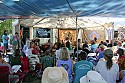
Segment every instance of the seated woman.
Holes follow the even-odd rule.
[[[105,81],[106,79],[107,83],[116,83],[116,79],[117,81],[119,77],[118,78],[119,74],[119,66],[115,63],[112,61],[113,55],[113,51],[110,49],[106,49],[105,51],[104,49],[104,53],[103,51],[105,61],[99,61],[96,66],[96,71],[101,74]]]
[[[72,78],[73,66],[73,62],[70,58],[69,56],[69,52],[67,47],[62,47],[60,53],[60,57],[58,61],[57,59],[57,66],[60,67],[60,66],[65,68],[65,69],[68,73],[69,83],[72,83]]]
[[[33,41],[31,44],[32,52],[32,54],[34,54],[38,55],[39,54],[39,50],[37,49],[39,49],[35,43]]]

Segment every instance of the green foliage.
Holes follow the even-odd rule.
[[[1,38],[4,32],[4,30],[8,30],[8,34],[12,34],[12,24],[13,20],[4,20],[4,21],[0,23],[0,41],[1,39]]]

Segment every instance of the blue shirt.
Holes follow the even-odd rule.
[[[102,53],[105,51],[101,51],[103,52],[100,52],[97,58],[99,61],[100,58],[104,58],[104,54]]]
[[[75,63],[74,68],[74,75],[75,73],[74,83],[80,83],[80,78],[83,76],[87,75],[87,72],[93,69],[93,64],[90,62],[86,60],[82,60],[80,61]]]
[[[8,40],[5,39],[9,36],[5,35],[2,35],[2,39],[3,43],[8,43]]]
[[[57,66],[60,67],[61,66],[65,68],[68,74],[69,80],[71,78],[72,74],[72,64],[73,66],[72,61],[71,59],[65,60],[67,61],[61,60],[59,58]]]
[[[91,44],[91,51],[94,52],[95,52],[96,48],[97,50],[98,45],[97,44],[93,44],[92,46]]]
[[[16,36],[13,36],[12,43],[12,45],[17,45],[18,44],[18,40]]]

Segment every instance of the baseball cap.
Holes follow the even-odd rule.
[[[104,50],[103,54],[107,56],[112,58],[113,56],[113,51],[111,49],[108,49]]]

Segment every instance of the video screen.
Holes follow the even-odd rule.
[[[41,38],[50,38],[50,33],[51,29],[45,28],[37,28],[36,31],[36,37]]]

